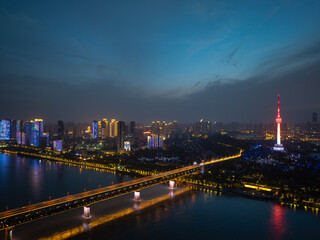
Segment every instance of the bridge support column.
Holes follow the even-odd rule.
[[[140,195],[140,191],[135,191],[134,194],[134,200],[137,201],[141,201]]]
[[[90,211],[90,206],[84,206],[84,212],[83,217],[87,219],[91,218]]]
[[[200,169],[200,173],[203,174],[205,173],[205,166],[203,165],[201,165]]]
[[[169,183],[169,187],[170,189],[174,189],[175,187],[175,181],[174,180],[170,180]]]
[[[13,238],[13,228],[8,228],[10,229],[5,229],[5,240],[12,240]]]

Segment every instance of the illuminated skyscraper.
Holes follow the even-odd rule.
[[[17,133],[16,129],[17,121],[15,120],[11,120],[10,129],[10,136],[11,134],[10,138],[13,139],[17,138],[16,137],[16,133]]]
[[[101,137],[104,139],[109,136],[109,128],[107,119],[103,119],[101,123]]]
[[[283,151],[284,149],[283,145],[281,143],[281,134],[280,127],[282,120],[280,116],[280,108],[279,93],[278,96],[278,106],[276,122],[277,124],[277,142],[273,148],[276,151]]]
[[[39,127],[39,136],[42,137],[43,137],[44,127],[43,123],[43,119],[35,119],[36,126],[37,124]]]
[[[10,120],[0,120],[0,140],[10,140],[10,128],[11,124]]]
[[[116,137],[118,133],[117,126],[118,128],[118,121],[114,120],[116,119],[111,119],[109,129],[110,129],[109,132],[109,136],[112,137]]]
[[[43,137],[43,120],[41,119],[36,119],[25,123],[25,127],[24,128],[27,135],[27,140],[30,146],[31,145],[37,147],[39,147],[39,143],[40,137]]]
[[[23,121],[21,120],[17,120],[16,123],[16,133],[15,137],[18,144],[22,144],[22,135],[23,125]]]
[[[163,148],[163,142],[165,138],[163,136],[156,134],[151,134],[151,136],[148,136],[147,141],[147,147],[150,148]]]
[[[93,121],[92,130],[92,135],[93,139],[99,138],[98,137],[98,121],[94,120],[96,121]]]
[[[62,140],[57,140],[53,141],[53,147],[55,151],[62,151]]]
[[[101,137],[102,137],[102,121],[98,121],[98,136]]]
[[[24,127],[23,127],[25,135],[25,145],[29,145],[30,143],[30,137],[31,139],[30,130],[30,122],[28,121],[24,123]]]

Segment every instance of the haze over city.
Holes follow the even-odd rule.
[[[281,94],[282,116],[284,122],[291,123],[310,121],[312,112],[320,112],[320,27],[320,1],[128,1],[124,2],[108,1],[60,1],[56,2],[32,1],[1,1],[0,6],[0,27],[1,31],[0,46],[0,83],[2,91],[0,97],[2,104],[0,118],[30,119],[37,116],[53,122],[59,119],[78,121],[90,121],[104,117],[147,122],[153,120],[177,120],[181,122],[192,122],[204,118],[212,121],[274,122],[277,93]]]

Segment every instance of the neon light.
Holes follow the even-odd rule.
[[[11,123],[10,120],[1,120],[0,123],[0,140],[10,140],[10,127]]]

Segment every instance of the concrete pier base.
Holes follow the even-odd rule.
[[[134,200],[137,201],[141,201],[140,195],[140,191],[135,191],[134,194]]]
[[[91,218],[90,211],[90,206],[84,206],[84,212],[83,216],[86,220],[87,219]]]
[[[13,238],[13,228],[9,228],[11,229],[5,229],[5,240],[12,240]]]
[[[174,189],[175,187],[175,181],[174,180],[170,180],[169,183],[169,187],[170,189]]]

